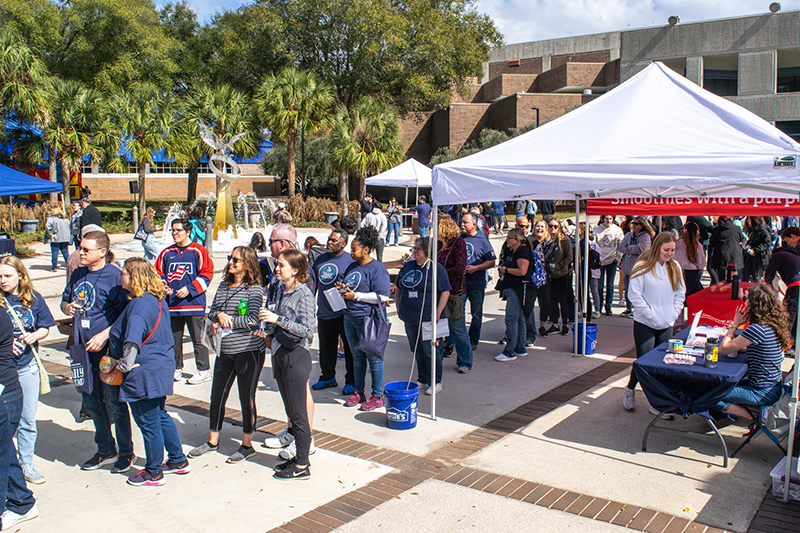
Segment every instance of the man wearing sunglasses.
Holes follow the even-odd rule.
[[[208,348],[201,342],[206,310],[206,292],[213,276],[213,262],[206,248],[191,240],[193,223],[187,219],[174,219],[171,225],[171,231],[175,243],[163,250],[156,260],[155,267],[165,284],[175,345],[175,364],[174,379],[179,382],[183,375],[183,339],[184,329],[188,327],[194,351],[197,373],[186,381],[190,384],[198,384],[211,381],[212,377],[210,369]]]

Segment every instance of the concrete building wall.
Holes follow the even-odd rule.
[[[800,121],[800,93],[796,92],[790,93],[782,93],[771,95],[756,95],[728,97],[731,101],[749,110],[764,119],[771,122],[780,121]]]
[[[686,58],[686,71],[685,75],[687,79],[702,87],[703,81],[703,56],[695,56]]]
[[[776,92],[777,78],[777,49],[763,51],[740,53],[738,57],[738,95],[765,94],[773,94]]]

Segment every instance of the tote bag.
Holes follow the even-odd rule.
[[[70,368],[73,382],[77,390],[82,393],[91,394],[93,390],[93,376],[91,368],[91,362],[84,345],[84,341],[80,326],[80,312],[76,310],[73,320],[73,331],[75,342],[70,348],[70,353],[71,363]]]
[[[370,315],[364,319],[362,334],[355,348],[367,354],[375,356],[383,360],[385,350],[387,345],[391,327],[391,323],[387,319],[385,309],[385,305],[382,301],[378,306],[371,306]]]

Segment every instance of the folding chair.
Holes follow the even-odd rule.
[[[791,384],[784,382],[783,387],[783,393],[779,399],[772,405],[759,407],[758,416],[753,419],[756,424],[755,429],[750,433],[744,441],[730,456],[733,457],[757,435],[760,433],[764,433],[781,451],[785,456],[787,452],[782,443],[788,435],[788,419],[787,421],[786,428],[780,427],[770,429],[774,424],[766,424],[765,414],[769,410],[781,403],[784,398],[791,393]],[[757,408],[756,406],[744,406],[751,412]]]

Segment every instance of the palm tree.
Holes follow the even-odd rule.
[[[96,160],[104,154],[104,148],[110,148],[115,144],[112,130],[108,120],[107,110],[103,96],[98,91],[87,88],[78,82],[53,79],[51,96],[48,108],[48,121],[42,125],[43,138],[47,145],[49,154],[58,154],[62,167],[63,203],[66,208],[70,202],[70,171],[79,165],[86,154]]]
[[[340,183],[339,194],[340,200],[348,200],[348,189],[355,195],[362,195],[368,173],[377,173],[390,168],[402,162],[404,158],[403,149],[399,139],[399,128],[395,112],[391,107],[366,96],[360,100],[349,110],[343,106],[339,108],[335,125],[330,135],[330,150],[331,162],[340,173]],[[352,187],[348,186],[348,176],[353,176],[356,180]]]
[[[0,114],[5,115],[12,113],[23,119],[35,117],[45,109],[47,71],[40,59],[7,27],[0,31]]]
[[[334,95],[330,85],[320,80],[315,74],[288,67],[276,75],[268,75],[257,89],[254,98],[254,103],[262,125],[271,131],[273,139],[286,144],[288,159],[287,173],[290,197],[295,194],[296,181],[295,176],[295,153],[297,141],[301,135],[315,135],[326,131],[330,128],[332,121],[331,107],[334,102]]]
[[[177,164],[186,164],[187,158],[180,150],[181,144],[186,142],[176,125],[178,117],[176,100],[172,94],[163,92],[151,84],[138,84],[129,91],[123,91],[112,96],[110,108],[114,110],[110,115],[112,123],[122,139],[124,146],[120,156],[116,158],[112,166],[119,170],[125,165],[125,156],[129,155],[137,164],[140,212],[144,213],[146,209],[145,173],[147,164],[153,164],[153,154],[164,150],[167,156],[175,158]]]
[[[179,149],[188,160],[188,172],[187,203],[193,202],[196,198],[199,163],[203,155],[209,153],[209,147],[200,139],[199,123],[211,129],[222,141],[227,141],[233,136],[243,132],[249,133],[235,144],[236,155],[251,156],[256,153],[259,143],[259,136],[256,125],[256,118],[253,113],[251,103],[245,94],[227,85],[216,87],[204,86],[190,92],[182,108],[182,118],[180,122],[183,133],[182,137],[184,142]],[[216,192],[219,193],[219,178]]]

